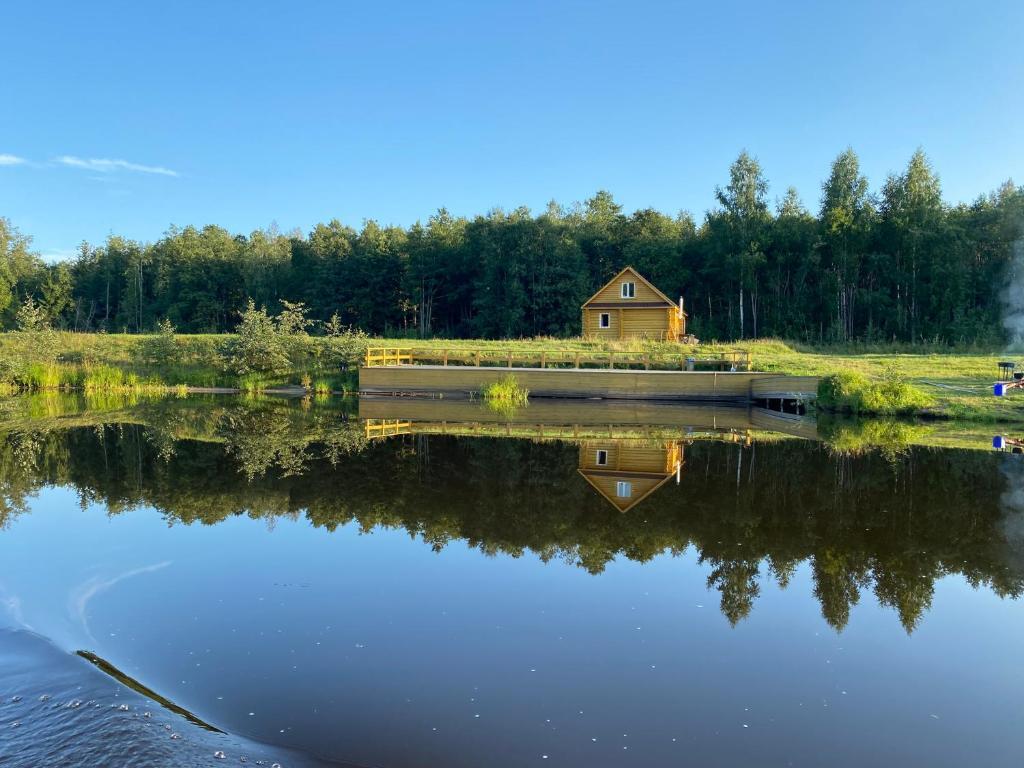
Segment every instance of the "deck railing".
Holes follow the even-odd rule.
[[[410,350],[391,347],[382,347],[378,348],[367,348],[365,362],[366,367],[388,366],[393,365],[412,364],[413,360]]]
[[[747,371],[751,369],[751,355],[749,350],[739,349],[699,355],[689,353],[607,351],[525,350],[478,349],[457,348],[371,347],[366,350],[365,366],[372,367],[420,364],[450,366],[487,366],[533,368],[601,368],[608,369],[641,367],[645,370],[690,370]]]

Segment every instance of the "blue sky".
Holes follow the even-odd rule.
[[[1024,2],[1005,0],[986,2],[781,2],[777,3],[456,2],[270,3],[13,3],[4,8],[0,68],[0,209],[50,257],[70,252],[83,239],[100,244],[110,232],[154,241],[171,225],[216,223],[242,233],[276,222],[283,231],[336,217],[357,227],[365,217],[405,226],[443,206],[464,215],[523,205],[540,210],[550,198],[569,204],[606,187],[629,210],[648,206],[702,216],[742,147],[761,159],[776,198],[793,184],[813,210],[831,159],[848,144],[855,148],[875,189],[920,146],[930,155],[950,202],[972,199],[1010,177],[1024,183]]]

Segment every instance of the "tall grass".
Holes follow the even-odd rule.
[[[487,384],[483,386],[480,393],[482,398],[486,401],[513,407],[522,407],[528,405],[529,390],[521,386],[514,375],[509,374],[496,381]]]
[[[238,377],[237,384],[238,388],[244,393],[249,394],[255,394],[267,389],[270,385],[266,378],[259,374],[253,373]]]
[[[20,382],[23,387],[31,390],[54,389],[60,388],[65,382],[66,374],[59,365],[51,363],[32,362],[27,364],[19,377]]]

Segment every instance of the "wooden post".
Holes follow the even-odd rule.
[[[479,368],[480,364],[481,354],[479,350],[478,349],[475,353],[475,366]]]
[[[540,362],[540,366],[543,370],[546,366],[546,352],[542,352]]]
[[[614,352],[609,351],[611,352],[608,353],[609,358],[609,362],[608,366],[610,370],[614,368],[614,364],[613,360],[614,356]]]
[[[650,370],[650,357],[648,353],[644,353],[643,358],[644,370]]]
[[[446,366],[448,365],[448,350],[444,348],[443,353],[443,365]]]
[[[578,369],[580,368],[580,354],[578,351],[575,355],[575,368]]]
[[[512,368],[512,352],[510,351],[508,352],[507,361],[507,366],[508,368]]]

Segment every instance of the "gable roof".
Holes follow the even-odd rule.
[[[624,513],[630,510],[659,489],[675,476],[675,472],[665,474],[661,473],[644,473],[628,472],[614,473],[605,476],[610,476],[617,480],[621,478],[625,480],[641,477],[658,480],[656,484],[637,496],[631,498],[628,504],[622,506],[599,485],[595,481],[591,475],[597,473],[592,470],[577,469],[578,473],[604,498],[617,510]]]
[[[627,266],[618,273],[598,290],[595,294],[582,305],[584,307],[588,306],[592,302],[604,291],[621,278],[624,274],[629,273],[638,281],[643,283],[665,302],[667,306],[675,307],[677,302],[674,302],[631,266]]]

